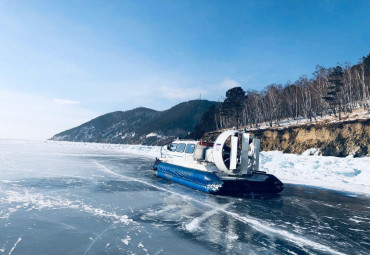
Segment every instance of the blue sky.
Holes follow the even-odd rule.
[[[45,139],[56,133],[75,126],[101,114],[119,110],[127,110],[140,106],[163,110],[183,101],[199,98],[200,92],[205,99],[218,100],[222,99],[227,89],[236,86],[259,90],[272,83],[284,83],[295,80],[301,75],[311,75],[317,64],[327,67],[348,61],[355,64],[361,57],[370,54],[370,1],[167,1],[0,1],[0,138]]]

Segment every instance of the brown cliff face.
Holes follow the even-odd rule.
[[[311,148],[320,148],[323,156],[335,156],[344,157],[350,155],[354,155],[355,157],[366,156],[370,156],[370,119],[365,120],[355,120],[344,122],[338,122],[314,124],[294,126],[282,129],[270,128],[271,129],[256,130],[248,131],[261,139],[261,150],[265,151],[276,150],[282,151],[286,153],[292,153],[299,154]],[[214,140],[221,131],[206,133],[202,140],[208,140],[206,141]]]

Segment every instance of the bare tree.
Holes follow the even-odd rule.
[[[267,87],[261,92],[248,90],[246,93],[242,88],[238,87],[228,90],[225,98],[218,108],[214,112],[214,118],[208,118],[208,121],[214,121],[215,128],[226,128],[234,126],[246,126],[258,128],[263,123],[268,123],[271,128],[275,123],[278,124],[283,119],[291,119],[295,120],[301,117],[307,118],[311,121],[317,117],[326,114],[333,114],[341,119],[341,112],[351,112],[354,108],[363,107],[369,108],[370,100],[370,55],[364,58],[356,65],[352,66],[346,62],[344,67],[339,66],[332,68],[325,68],[321,66],[316,66],[316,69],[311,79],[303,76],[293,83],[287,83],[283,88],[281,85],[273,84]]]

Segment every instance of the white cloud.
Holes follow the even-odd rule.
[[[97,116],[98,114],[82,107],[78,104],[68,104],[69,108],[54,102],[56,101],[41,96],[28,94],[16,91],[4,89],[0,89],[0,139],[18,139],[41,140],[48,139],[57,133],[81,124]]]
[[[230,89],[235,87],[239,87],[241,86],[239,82],[236,81],[229,78],[230,77],[225,77],[223,81],[219,84],[219,88],[222,89]]]
[[[81,104],[79,103],[81,102],[77,101],[62,99],[55,99],[52,101],[56,104],[64,106],[73,105],[74,105]]]

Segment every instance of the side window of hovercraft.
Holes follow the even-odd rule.
[[[184,152],[184,151],[186,144],[185,143],[182,143],[178,144],[178,145],[176,149],[176,152],[182,152],[180,153]]]
[[[174,151],[172,152],[176,151],[177,143],[173,143],[169,144],[167,148],[169,151]]]
[[[194,152],[195,146],[195,144],[188,144],[185,150],[185,154],[186,153],[190,154]]]

